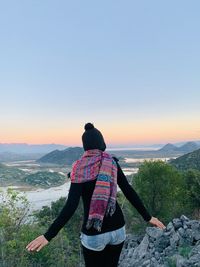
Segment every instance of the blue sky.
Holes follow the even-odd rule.
[[[109,143],[150,143],[191,139],[200,139],[200,74],[200,1],[194,1],[68,1],[35,1],[1,1],[0,6],[0,90],[1,94],[0,117],[1,130],[0,137],[0,142],[14,142],[45,143],[52,142],[69,144],[79,144],[84,122],[91,121],[106,134]],[[148,135],[148,127],[152,127]],[[163,126],[167,129],[160,130]]]

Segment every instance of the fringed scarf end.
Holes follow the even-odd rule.
[[[106,212],[106,216],[110,215],[111,216],[115,213],[116,207],[116,201],[110,201],[108,204]]]
[[[93,219],[89,219],[87,222],[86,227],[87,230],[93,226],[96,230],[100,232],[102,227],[102,221],[100,219],[94,218]]]

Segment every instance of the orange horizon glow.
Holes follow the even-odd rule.
[[[102,133],[107,144],[118,145],[116,144],[125,145],[134,144],[136,145],[145,144],[150,144],[187,141],[192,140],[200,140],[200,129],[197,129],[197,120],[186,122],[185,124],[185,120],[174,120],[170,119],[161,122],[153,120],[130,123],[125,122],[120,124],[116,123],[106,125],[102,123],[96,126]],[[0,143],[17,143],[40,144],[62,144],[68,146],[82,145],[81,138],[83,131],[82,127],[77,128],[73,126],[69,129],[64,127],[42,127],[40,124],[40,127],[16,128],[14,132],[12,128],[3,129],[0,134]]]

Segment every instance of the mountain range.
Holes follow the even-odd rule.
[[[189,142],[182,144],[184,145],[179,146],[179,147],[173,144],[169,143],[165,145],[165,146],[158,150],[158,151],[163,152],[177,152],[188,153],[198,149],[199,147],[200,149],[200,144],[196,142],[191,141]]]
[[[22,160],[36,160],[40,163],[46,163],[64,165],[70,165],[76,160],[83,154],[83,148],[79,147],[67,147],[63,145],[55,144],[38,145],[18,144],[0,144],[0,162]],[[117,157],[130,157],[134,158],[156,157],[160,157],[164,156],[168,157],[172,156],[180,156],[187,153],[191,152],[200,148],[200,142],[187,142],[180,146],[173,144],[168,143],[161,148],[156,150],[132,150],[126,151],[126,148],[119,150],[120,151],[115,150],[114,153]]]
[[[63,150],[70,146],[68,146],[60,144],[53,144],[55,143],[49,144],[37,144],[17,143],[0,143],[0,153],[6,152],[19,154],[30,153],[38,153],[42,154],[48,153],[54,150]],[[142,148],[143,150],[148,149],[158,149],[164,146],[164,144],[143,145],[130,145],[132,144],[125,146],[116,145],[120,148],[120,150],[124,149],[125,150],[130,147],[137,148]],[[192,142],[182,142],[171,144],[171,145],[176,147],[178,148],[186,144],[190,144],[191,143],[195,144],[200,147],[200,141],[194,141],[196,142],[190,141]],[[112,148],[116,149],[116,146],[111,146],[112,145],[108,146],[112,151]]]
[[[58,144],[36,144],[18,143],[0,143],[0,153],[7,152],[19,154],[30,153],[48,153],[54,150],[59,149],[63,149],[67,148],[67,146]]]
[[[38,163],[46,163],[64,165],[70,165],[82,155],[84,151],[81,147],[71,147],[63,150],[55,150],[49,153],[37,160]],[[180,147],[176,147],[176,146],[172,144],[168,144],[166,145],[162,148],[158,150],[154,151],[154,156],[159,155],[175,155],[179,156],[184,154],[195,150],[199,148],[199,147],[196,143],[192,142],[187,142],[189,143],[186,143]],[[149,152],[150,151],[145,152],[148,154]],[[123,153],[121,151],[117,151],[119,152]],[[143,153],[145,153],[144,150]]]

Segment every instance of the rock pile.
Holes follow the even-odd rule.
[[[173,219],[167,226],[165,230],[162,230],[156,227],[147,227],[145,236],[141,239],[140,237],[128,235],[120,258],[119,267],[188,267],[200,267],[200,221],[196,220],[191,220],[183,215],[179,218]]]

